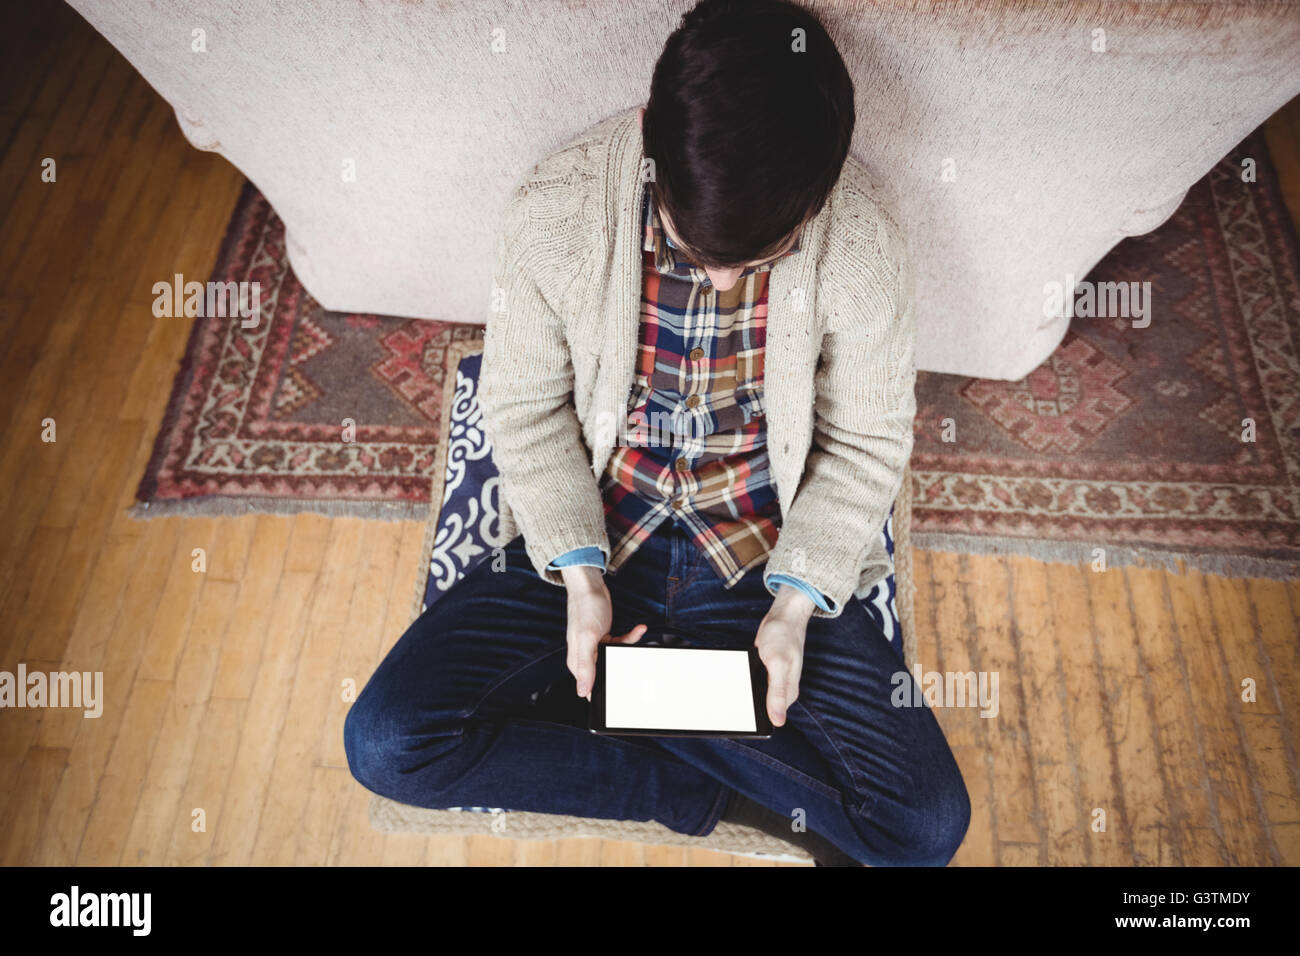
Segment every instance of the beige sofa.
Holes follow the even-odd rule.
[[[1038,365],[1063,337],[1069,320],[1044,316],[1045,284],[1082,276],[1122,237],[1150,230],[1170,214],[1192,182],[1300,89],[1300,9],[1288,2],[1047,2],[1043,0],[812,0],[843,52],[857,87],[858,125],[853,149],[894,192],[918,258],[918,369],[1016,380]],[[508,188],[530,163],[594,122],[644,100],[657,51],[691,0],[442,0],[436,3],[364,3],[359,0],[69,0],[175,107],[183,129],[197,147],[220,151],[262,189],[287,224],[292,265],[310,292],[327,308],[482,323],[489,314],[490,270],[499,210]]]

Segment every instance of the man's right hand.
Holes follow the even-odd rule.
[[[578,696],[589,699],[594,682],[598,645],[603,642],[636,643],[645,632],[648,625],[638,625],[621,637],[612,636],[609,632],[612,621],[612,607],[609,593],[600,570],[589,566],[572,566],[560,569],[567,592],[567,666],[575,678]]]

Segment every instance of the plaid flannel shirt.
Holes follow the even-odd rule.
[[[666,235],[647,189],[644,202],[643,282],[640,331],[634,385],[629,397],[627,427],[600,480],[611,550],[608,571],[616,571],[665,520],[675,520],[687,529],[727,588],[735,584],[751,568],[764,562],[778,539],[780,512],[767,456],[762,384],[766,326],[768,277],[773,261],[745,269],[731,290],[718,292],[703,270],[685,259]],[[580,548],[554,559],[552,567],[585,564],[603,567],[603,556],[598,548]],[[825,610],[827,599],[805,582],[784,574],[771,582],[796,586]],[[783,256],[799,251],[798,241]]]

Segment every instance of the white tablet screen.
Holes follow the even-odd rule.
[[[748,652],[741,650],[690,649],[655,647],[634,647],[611,644],[605,650],[605,713],[607,729],[694,730],[744,732],[756,731]]]

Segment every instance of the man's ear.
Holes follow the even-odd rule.
[[[638,110],[638,126],[643,132],[643,119],[645,111],[645,107],[640,107]]]

